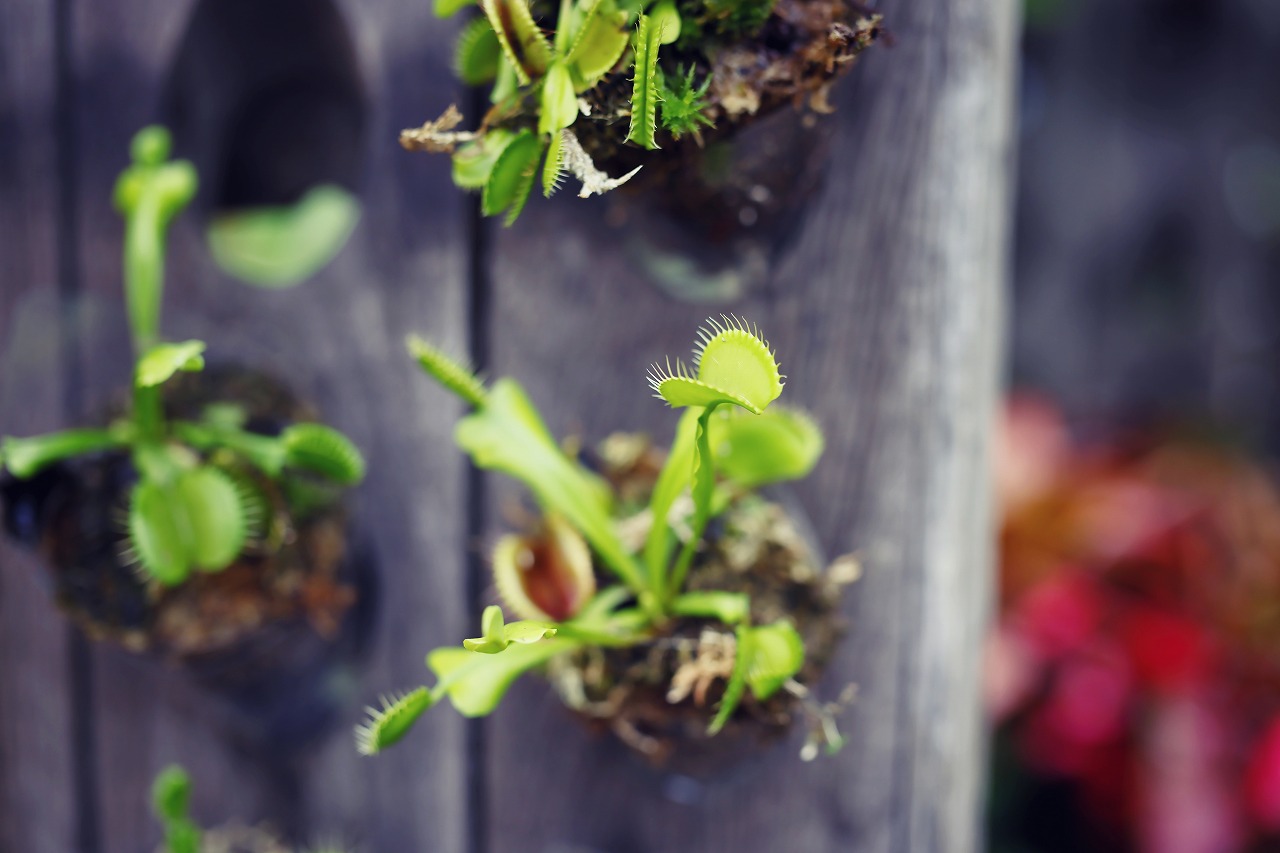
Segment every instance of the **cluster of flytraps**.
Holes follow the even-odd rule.
[[[628,120],[625,142],[655,150],[659,127],[676,139],[714,125],[706,97],[712,81],[709,73],[692,62],[665,75],[658,62],[660,49],[667,44],[690,49],[709,39],[730,38],[757,31],[771,13],[775,0],[631,0],[561,0],[552,37],[545,36],[524,0],[479,0],[484,14],[469,23],[459,37],[454,64],[460,80],[470,85],[490,85],[493,108],[478,131],[457,131],[462,116],[452,109],[438,119],[401,135],[405,147],[453,153],[453,179],[459,187],[481,191],[484,215],[504,215],[508,225],[520,215],[540,171],[543,194],[549,197],[569,174],[581,181],[580,197],[606,193],[629,180],[641,168],[612,179],[592,162],[572,129],[582,121]],[[584,95],[612,75],[629,76],[630,95],[621,116],[592,116]],[[436,0],[436,13],[445,18],[472,4],[470,0]]]
[[[659,398],[684,411],[649,502],[650,527],[641,548],[634,553],[622,543],[611,511],[615,500],[609,485],[556,443],[518,382],[504,377],[487,387],[473,374],[419,338],[409,342],[424,371],[474,409],[457,426],[454,439],[479,467],[501,471],[524,483],[546,517],[554,562],[565,568],[548,580],[556,586],[555,595],[531,586],[526,572],[531,554],[519,536],[500,539],[492,554],[495,584],[508,608],[523,619],[507,624],[500,606],[486,608],[479,637],[431,652],[426,660],[437,682],[385,700],[357,732],[358,749],[370,755],[399,740],[427,709],[445,697],[466,717],[490,714],[516,677],[558,656],[586,647],[619,648],[648,643],[675,617],[717,620],[735,633],[734,670],[709,729],[714,735],[727,723],[748,688],[761,701],[771,696],[799,671],[804,662],[804,641],[788,620],[752,625],[750,598],[742,592],[685,589],[689,570],[711,518],[730,504],[716,489],[721,481],[747,489],[807,475],[824,447],[820,431],[804,413],[772,405],[784,387],[775,355],[757,329],[734,317],[711,320],[702,332],[691,368],[680,362],[651,367],[649,382]],[[597,592],[591,552],[618,583]],[[680,513],[676,500],[686,493],[692,497],[692,512]]]
[[[787,620],[753,625],[749,597],[742,592],[686,589],[686,580],[710,520],[732,503],[721,485],[740,491],[807,475],[823,449],[822,433],[804,413],[772,405],[782,392],[783,378],[773,352],[756,327],[728,316],[702,329],[691,368],[678,361],[651,368],[649,382],[658,397],[684,412],[648,504],[651,524],[640,548],[628,547],[619,533],[610,485],[559,446],[519,383],[507,377],[488,384],[422,339],[410,338],[408,348],[427,373],[473,409],[457,426],[454,439],[479,467],[504,472],[526,485],[543,513],[558,570],[539,587],[528,583],[529,546],[520,536],[503,537],[492,554],[496,585],[516,621],[508,623],[498,605],[484,610],[479,637],[433,651],[427,659],[437,681],[389,700],[357,732],[359,751],[372,754],[397,741],[426,709],[446,696],[466,716],[488,715],[517,676],[563,654],[587,647],[618,648],[648,643],[676,617],[722,622],[736,637],[734,668],[709,731],[722,729],[748,689],[760,700],[770,697],[800,670],[806,653],[801,636]],[[116,203],[126,219],[125,256],[126,299],[136,352],[132,403],[127,416],[104,428],[76,429],[0,442],[0,465],[24,479],[67,457],[107,450],[128,450],[138,475],[129,502],[126,541],[143,577],[162,586],[181,584],[193,570],[217,571],[231,564],[261,532],[269,501],[261,483],[299,476],[345,487],[363,479],[365,462],[342,434],[319,424],[296,424],[273,436],[247,430],[244,412],[232,402],[210,406],[198,421],[166,419],[159,389],[177,374],[203,370],[203,341],[161,342],[158,332],[166,229],[195,193],[195,174],[189,162],[168,160],[169,138],[161,128],[148,128],[135,137],[132,163],[117,184]],[[617,582],[597,590],[596,567]]]

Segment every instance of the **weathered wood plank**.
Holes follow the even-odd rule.
[[[453,404],[435,397],[402,350],[403,334],[417,329],[462,350],[465,258],[460,202],[447,191],[447,176],[424,176],[394,143],[397,129],[418,120],[422,102],[452,86],[444,44],[449,35],[422,4],[387,1],[342,4],[340,10],[354,45],[368,109],[358,159],[365,216],[352,241],[328,269],[299,289],[275,293],[248,289],[216,273],[203,245],[200,211],[187,212],[173,228],[164,327],[170,337],[201,336],[209,342],[211,361],[240,361],[282,376],[368,452],[370,476],[352,500],[357,535],[375,556],[382,586],[370,655],[357,679],[339,686],[349,703],[338,726],[299,757],[290,759],[231,744],[211,725],[204,695],[176,672],[108,647],[95,651],[95,722],[98,734],[103,851],[137,851],[154,842],[158,834],[145,804],[145,788],[155,770],[171,760],[184,763],[197,779],[197,816],[203,821],[271,819],[302,841],[324,834],[378,850],[462,849],[465,827],[462,722],[443,714],[416,733],[417,748],[433,757],[425,770],[420,754],[401,753],[374,761],[356,756],[350,733],[362,707],[380,693],[424,680],[421,651],[461,632],[464,521],[458,495],[465,470],[447,440]],[[161,93],[196,4],[137,0],[104,6],[77,5],[73,48],[79,86],[76,117],[84,177],[80,191],[85,322],[81,349],[86,379],[97,400],[128,381],[127,341],[120,308],[119,219],[109,207],[109,187],[123,164],[130,136],[142,124],[162,118]],[[202,86],[237,77],[238,64],[254,60],[231,51],[221,57],[227,67],[205,69]],[[180,153],[213,156],[217,149],[179,138]],[[300,10],[290,39],[302,40],[315,16]],[[196,87],[175,97],[216,96],[216,89]],[[279,5],[238,4],[270,17]]]
[[[32,434],[56,428],[63,422],[66,385],[61,347],[63,321],[59,296],[59,221],[57,120],[58,90],[54,9],[46,4],[6,4],[0,11],[0,169],[0,417],[0,434]],[[0,533],[0,779],[0,850],[58,853],[74,849],[76,836],[75,771],[69,667],[70,633],[54,609],[44,585],[41,565],[30,552]]]
[[[811,408],[830,433],[821,470],[798,491],[828,551],[859,550],[867,575],[849,594],[850,633],[826,683],[833,692],[850,680],[859,684],[859,701],[845,720],[852,742],[837,759],[803,766],[789,749],[772,751],[743,771],[698,787],[639,766],[616,745],[592,740],[538,683],[522,684],[489,724],[489,821],[493,849],[576,850],[976,850],[984,752],[978,697],[978,657],[990,590],[987,437],[996,395],[1004,276],[1015,15],[1013,4],[960,0],[904,0],[883,5],[898,45],[869,55],[840,93],[837,136],[822,195],[768,290],[722,307],[761,323],[783,359],[790,402]],[[601,206],[565,198],[496,236],[493,372],[518,374],[560,433],[575,426],[591,439],[617,428],[646,428],[665,438],[675,419],[646,394],[642,369],[654,358],[683,351],[708,308],[673,303],[642,283],[618,244],[590,244]]]

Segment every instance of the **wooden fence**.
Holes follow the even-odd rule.
[[[395,135],[455,102],[467,103],[448,70],[452,29],[421,0],[340,0],[335,19],[320,2],[298,3],[297,34],[339,22],[353,50],[328,54],[338,80],[357,79],[362,129],[355,155],[364,216],[348,247],[317,278],[294,290],[259,291],[229,282],[209,261],[196,211],[174,225],[163,326],[170,337],[204,336],[213,359],[248,362],[287,377],[368,452],[370,475],[353,499],[355,519],[380,571],[382,593],[370,647],[339,726],[311,748],[293,757],[235,744],[208,723],[201,694],[179,671],[81,638],[51,606],[36,559],[10,543],[0,543],[0,849],[8,853],[139,853],[158,842],[145,791],[159,766],[181,761],[197,779],[196,816],[204,823],[269,818],[295,838],[337,837],[368,851],[973,851],[977,846],[985,746],[978,700],[978,655],[991,593],[988,449],[1002,345],[1015,18],[1013,0],[885,0],[895,46],[875,50],[838,89],[827,172],[797,234],[775,259],[768,285],[713,308],[674,300],[648,284],[618,247],[599,239],[603,200],[534,203],[512,230],[478,222],[475,205],[451,187],[446,162],[401,151]],[[501,529],[500,490],[470,472],[449,437],[459,410],[417,373],[401,346],[406,332],[417,331],[523,380],[558,434],[640,427],[667,436],[675,419],[645,392],[644,366],[681,350],[710,311],[731,310],[761,323],[784,360],[790,401],[811,409],[830,435],[824,463],[797,491],[827,552],[858,551],[866,576],[846,597],[850,630],[825,685],[858,684],[858,700],[844,720],[851,742],[838,757],[802,765],[791,746],[770,751],[742,773],[704,783],[673,779],[578,726],[536,680],[520,684],[492,719],[470,724],[444,708],[430,714],[403,746],[374,760],[357,756],[349,733],[363,704],[382,691],[424,681],[423,653],[465,635],[476,622],[477,546]],[[80,421],[130,377],[120,282],[121,223],[109,199],[132,133],[184,98],[199,128],[245,70],[233,49],[215,66],[182,67],[189,27],[215,25],[219,16],[189,0],[17,1],[0,4],[0,431],[21,435]],[[286,58],[291,27],[262,40]],[[188,154],[209,140],[185,137]]]

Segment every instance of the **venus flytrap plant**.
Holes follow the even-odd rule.
[[[314,476],[334,486],[354,485],[363,477],[364,463],[357,449],[339,432],[318,424],[294,424],[273,437],[244,429],[244,413],[233,403],[210,407],[201,421],[167,420],[162,407],[161,388],[178,374],[204,370],[204,341],[167,342],[160,339],[159,324],[163,292],[165,237],[170,222],[193,199],[197,179],[190,162],[169,160],[169,135],[162,127],[148,127],[134,136],[131,165],[121,174],[115,189],[115,205],[125,218],[124,265],[125,294],[135,358],[131,405],[126,415],[104,428],[78,428],[35,437],[5,437],[0,443],[0,465],[16,478],[28,479],[54,463],[79,455],[113,450],[130,452],[138,477],[129,497],[127,532],[129,554],[144,575],[165,586],[180,584],[194,571],[219,571],[234,561],[251,539],[260,534],[267,500],[250,468],[271,480]]]
[[[453,106],[437,119],[400,134],[405,148],[453,154],[455,182],[462,188],[483,190],[483,213],[513,222],[521,212],[540,171],[544,195],[551,195],[567,174],[582,180],[581,198],[606,192],[633,178],[639,165],[617,178],[608,177],[616,161],[632,165],[641,155],[690,135],[701,148],[703,131],[730,127],[763,111],[812,96],[820,109],[828,82],[877,37],[879,18],[856,4],[817,0],[477,0],[483,15],[466,24],[458,37],[453,65],[459,78],[469,86],[491,85],[491,108],[473,132],[456,130],[462,119]],[[471,4],[470,0],[440,0],[434,5],[437,16],[450,17]],[[764,32],[773,18],[775,31]]]
[[[683,412],[672,446],[648,497],[648,532],[638,539],[622,537],[617,498],[606,481],[558,445],[518,383],[506,377],[487,385],[471,371],[419,337],[411,337],[407,345],[426,373],[473,409],[455,428],[454,440],[482,468],[500,470],[525,484],[543,512],[542,530],[530,535],[505,535],[497,542],[492,559],[495,583],[504,605],[522,620],[507,624],[498,605],[485,609],[479,637],[433,651],[426,660],[437,681],[384,701],[356,731],[359,751],[372,755],[400,740],[427,709],[446,698],[466,717],[490,714],[517,676],[559,657],[587,649],[624,649],[660,641],[681,619],[720,624],[733,648],[733,669],[717,712],[707,725],[711,734],[723,729],[748,690],[757,700],[766,701],[794,678],[806,661],[802,636],[786,618],[755,625],[750,595],[738,590],[687,588],[690,567],[706,543],[707,523],[753,488],[806,475],[822,451],[822,437],[813,421],[800,413],[772,406],[784,388],[775,354],[755,327],[728,317],[710,321],[700,334],[692,368],[678,361],[651,368],[648,381],[659,398]]]

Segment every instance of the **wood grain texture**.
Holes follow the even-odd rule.
[[[760,323],[781,355],[791,403],[811,408],[830,433],[825,462],[798,491],[828,552],[859,551],[867,577],[848,594],[850,633],[825,685],[833,693],[850,680],[859,684],[859,701],[844,721],[852,740],[838,759],[802,766],[790,744],[710,781],[683,780],[641,766],[614,743],[592,740],[537,682],[521,684],[489,724],[492,848],[544,851],[767,850],[969,851],[978,849],[978,817],[985,757],[978,697],[978,657],[990,596],[991,527],[987,444],[997,387],[1006,261],[1015,11],[1012,3],[971,0],[907,0],[883,4],[897,47],[874,51],[840,90],[832,159],[820,197],[766,289],[722,307]],[[588,242],[601,207],[567,198],[549,206],[532,205],[520,224],[494,238],[494,372],[518,375],[559,432],[578,427],[591,439],[623,427],[669,436],[675,417],[647,395],[642,370],[657,357],[684,352],[708,307],[674,303],[644,283],[622,251]]]
[[[379,610],[367,660],[338,690],[349,699],[340,724],[299,757],[229,739],[211,700],[179,672],[106,646],[92,652],[91,704],[72,714],[66,629],[32,582],[31,562],[4,546],[0,585],[0,848],[28,851],[70,851],[77,803],[67,733],[79,719],[94,737],[90,791],[101,819],[85,850],[136,853],[157,841],[145,791],[157,768],[182,761],[197,779],[196,816],[203,822],[273,819],[298,840],[328,835],[371,851],[536,850],[974,850],[982,752],[977,702],[977,652],[988,591],[987,429],[994,402],[1003,275],[1013,5],[972,0],[903,0],[885,5],[899,46],[875,52],[842,88],[826,182],[765,288],[715,309],[673,301],[645,283],[600,218],[606,202],[534,202],[515,230],[489,233],[492,300],[480,306],[493,372],[519,376],[560,434],[644,428],[666,441],[676,419],[644,386],[647,363],[685,350],[710,310],[733,310],[761,323],[783,357],[790,402],[812,409],[830,433],[826,465],[797,491],[829,553],[858,549],[868,574],[847,600],[852,631],[824,686],[832,693],[856,680],[861,699],[845,721],[852,743],[838,759],[802,766],[792,741],[710,779],[686,779],[639,765],[614,741],[590,738],[533,679],[519,685],[483,730],[488,755],[468,768],[467,726],[444,709],[428,716],[400,750],[372,761],[356,757],[349,734],[360,705],[382,692],[423,682],[422,653],[466,635],[478,615],[465,607],[467,475],[448,437],[459,408],[418,374],[400,346],[406,331],[421,331],[455,352],[468,351],[468,212],[442,161],[403,154],[393,143],[397,131],[441,111],[455,95],[447,66],[449,32],[421,2],[343,0],[338,9],[353,46],[365,111],[355,182],[366,208],[360,229],[333,264],[299,290],[258,292],[228,281],[212,267],[200,231],[217,179],[173,229],[164,329],[170,338],[205,337],[212,361],[240,360],[284,376],[368,452],[371,476],[354,498],[354,516],[381,572]],[[6,151],[0,219],[7,263],[0,295],[0,430],[54,428],[68,415],[86,417],[130,377],[120,286],[120,223],[108,200],[134,130],[173,111],[172,69],[185,58],[195,1],[122,0],[108,4],[69,4],[70,151],[74,233],[56,233],[51,85],[56,67],[53,16],[28,2],[0,11]],[[209,96],[178,152],[217,164],[217,125],[235,111],[212,95],[240,78],[246,58],[234,55],[188,79],[189,91]],[[61,364],[54,346],[58,251],[75,273],[75,364]],[[80,412],[65,413],[61,381],[82,376]],[[487,514],[494,534],[512,490],[500,489]],[[478,801],[468,786],[478,770],[485,785]]]
[[[144,796],[152,774],[169,761],[184,763],[197,781],[196,816],[209,826],[230,819],[271,821],[299,842],[332,837],[373,850],[461,849],[466,816],[462,721],[440,714],[416,733],[415,748],[374,761],[356,755],[350,730],[377,695],[424,681],[422,650],[460,634],[465,522],[457,499],[466,470],[448,441],[453,402],[435,396],[404,352],[402,338],[414,329],[463,350],[464,258],[462,206],[444,174],[427,174],[394,143],[398,129],[419,120],[421,103],[453,87],[443,48],[450,34],[421,3],[343,3],[337,10],[351,43],[365,111],[355,174],[366,214],[350,243],[324,272],[297,289],[269,292],[234,283],[214,269],[201,230],[219,186],[212,177],[172,230],[163,330],[169,338],[201,337],[209,342],[209,361],[248,364],[282,377],[367,452],[371,476],[352,498],[358,546],[371,551],[382,587],[371,648],[359,671],[335,673],[343,707],[337,724],[299,755],[227,738],[218,706],[179,672],[106,646],[95,651],[93,712],[99,752],[103,851],[146,850],[159,836]],[[258,91],[236,91],[245,68],[258,60],[249,47],[254,15],[278,16],[278,5],[139,1],[77,5],[73,28],[82,227],[77,244],[83,274],[79,340],[91,411],[128,380],[127,336],[120,304],[120,221],[108,201],[133,131],[182,109],[198,112],[191,134],[177,136],[178,153],[196,157],[201,170],[215,176],[245,115]],[[298,16],[288,36],[295,45],[309,38],[308,26],[334,9],[318,3],[291,3]],[[187,42],[189,26],[214,28],[210,6],[232,17],[212,45]],[[170,77],[187,49],[199,53],[185,88]],[[315,139],[292,140],[300,159]]]
[[[32,434],[58,427],[64,419],[65,368],[61,351],[62,317],[58,288],[58,205],[56,125],[57,84],[53,9],[44,3],[0,7],[0,159],[0,257],[4,258],[0,282],[0,434]],[[75,762],[71,747],[72,727],[68,630],[50,603],[40,565],[31,553],[0,535],[0,751],[0,849],[50,853],[73,850],[75,831]]]

